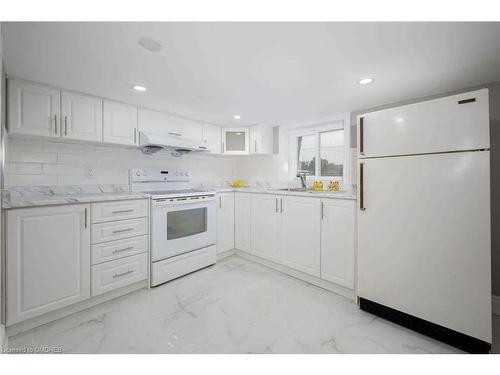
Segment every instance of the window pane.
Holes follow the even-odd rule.
[[[202,208],[188,209],[184,210],[172,211],[167,213],[167,239],[171,240],[199,234],[207,231],[207,207]]]
[[[343,176],[344,152],[344,130],[337,130],[320,133],[320,144],[321,166],[321,176]]]
[[[316,146],[316,135],[309,135],[307,136],[302,136],[298,137],[298,161],[297,166],[298,172],[303,171],[309,172],[313,175],[315,175],[315,168]]]

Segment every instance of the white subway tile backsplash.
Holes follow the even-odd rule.
[[[168,168],[174,167],[183,168],[189,171],[193,181],[232,181],[238,176],[238,158],[225,156],[215,157],[209,155],[191,154],[180,157],[173,157],[167,152],[160,152],[154,155],[144,155],[138,149],[118,146],[90,145],[77,143],[59,142],[51,140],[34,140],[8,139],[6,147],[6,166],[5,187],[19,186],[54,185],[88,185],[107,184],[128,185],[128,172],[129,168],[163,167]],[[92,168],[92,177],[88,177],[88,168]]]
[[[24,175],[25,174],[42,174],[42,164],[36,163],[25,163],[9,162],[11,163],[6,163],[5,168],[5,173],[10,174]]]
[[[57,154],[55,153],[33,152],[29,151],[25,151],[9,150],[6,154],[6,160],[11,162],[40,163],[55,163],[57,160]]]

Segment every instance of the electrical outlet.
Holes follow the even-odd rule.
[[[88,178],[93,178],[94,176],[94,169],[90,167],[88,167],[86,173]]]

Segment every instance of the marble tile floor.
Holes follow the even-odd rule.
[[[355,303],[335,294],[236,256],[232,256],[219,261],[216,265],[178,279],[151,290],[142,290],[9,338],[9,347],[42,346],[61,346],[63,353],[460,353],[459,350],[359,310]],[[500,329],[495,332],[500,343]]]

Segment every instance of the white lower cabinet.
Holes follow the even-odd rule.
[[[281,250],[281,258],[283,263],[290,267],[309,274],[320,277],[320,199],[316,198],[309,198],[288,196],[281,198],[281,238],[280,242]]]
[[[91,291],[92,296],[96,296],[121,287],[147,279],[148,258],[147,253],[137,255],[129,256],[121,259],[92,266]]]
[[[322,199],[318,197],[310,197],[236,192],[234,221],[235,233],[235,248],[288,267],[342,286],[349,289],[354,289],[354,264],[356,223],[355,214],[356,201],[340,199]]]
[[[234,219],[235,211],[235,207],[234,192],[223,192],[217,194],[217,253],[221,253],[230,250],[234,249],[235,245]]]
[[[250,252],[251,250],[251,220],[252,194],[246,193],[241,194],[237,193],[235,196],[235,212],[234,216],[235,226],[235,248],[243,251]]]
[[[6,214],[7,220],[6,228],[7,260],[7,324],[11,325],[82,301],[90,297],[90,226],[88,222],[90,205],[67,205],[52,207],[24,208],[8,210]]]
[[[279,253],[280,223],[280,218],[279,197],[271,194],[254,194],[252,202],[251,227],[251,241],[252,245],[251,249],[254,254],[263,258],[278,262],[280,260]]]
[[[350,289],[354,289],[354,264],[356,216],[356,202],[352,200],[323,199],[321,203],[322,204],[321,237],[321,278],[338,284]]]

